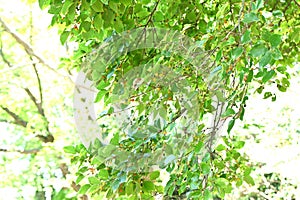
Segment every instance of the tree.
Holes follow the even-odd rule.
[[[39,5],[53,15],[52,25],[59,24],[62,29],[60,37],[61,42],[72,41],[78,43],[78,48],[69,60],[75,68],[85,71],[89,80],[92,80],[98,91],[95,102],[103,106],[104,111],[96,116],[102,119],[100,125],[102,137],[89,146],[89,140],[85,140],[87,148],[82,145],[64,147],[66,152],[73,154],[72,162],[79,165],[77,183],[85,183],[78,192],[100,195],[104,192],[107,198],[152,199],[160,194],[167,198],[210,199],[214,197],[224,198],[225,194],[231,192],[233,186],[239,186],[244,183],[254,184],[251,174],[251,165],[247,162],[247,158],[237,151],[246,143],[228,135],[223,137],[223,141],[214,146],[218,130],[228,119],[227,133],[230,133],[236,120],[243,120],[246,104],[251,95],[248,91],[248,87],[256,87],[256,92],[263,94],[263,98],[276,101],[276,94],[266,89],[269,85],[275,85],[280,92],[285,92],[290,83],[290,76],[287,69],[299,61],[299,10],[300,4],[295,0],[283,2],[256,0],[258,1],[184,1],[152,0],[134,1],[120,0],[44,1],[40,0]],[[210,113],[214,113],[213,125],[206,122],[205,117]],[[166,184],[161,183],[163,170],[169,177]],[[104,144],[103,138],[109,140],[108,144]],[[95,121],[91,115],[89,121]]]

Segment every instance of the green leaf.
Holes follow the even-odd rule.
[[[102,3],[106,5],[108,5],[108,0],[101,0]]]
[[[228,126],[227,131],[229,134],[232,129],[235,123],[235,119],[231,119],[233,120],[230,120]]]
[[[100,184],[100,180],[98,178],[94,177],[89,177],[88,179],[90,184],[93,185],[95,185],[98,184],[96,185]]]
[[[125,189],[125,193],[128,195],[134,194],[134,183],[133,182],[129,182],[128,184],[127,182]]]
[[[245,143],[244,141],[236,141],[238,142],[234,142],[234,146],[236,149],[240,149],[244,147]]]
[[[75,182],[76,184],[80,183],[80,181],[84,179],[85,176],[83,174],[79,174]]]
[[[222,115],[222,117],[228,117],[234,115],[236,113],[232,108],[228,108]]]
[[[246,43],[250,42],[251,38],[250,40],[250,32],[251,34],[250,30],[246,30],[244,34],[242,35],[241,40],[242,44],[246,44]]]
[[[264,0],[257,0],[255,4],[257,10],[264,7]]]
[[[245,23],[249,23],[258,21],[259,19],[256,15],[256,14],[252,12],[250,13],[245,14],[243,21]]]
[[[142,190],[145,192],[150,192],[154,190],[155,190],[155,186],[153,182],[149,181],[144,181],[143,184]]]
[[[99,169],[98,177],[103,180],[107,180],[109,176],[109,174],[107,170],[105,169],[101,169],[100,171]]]
[[[217,62],[220,61],[220,60],[222,56],[222,50],[219,50],[216,56],[216,60]]]
[[[206,163],[202,162],[200,165],[203,175],[206,175],[210,173],[210,166]]]
[[[222,144],[218,145],[215,149],[217,151],[221,151],[226,150],[226,147],[223,145]]]
[[[265,83],[268,81],[274,76],[275,72],[274,70],[271,70],[266,73],[264,75],[262,79],[262,82]]]
[[[203,198],[205,199],[203,200],[208,200],[212,199],[212,194],[209,189],[205,189],[203,196],[205,196]]]
[[[98,14],[94,19],[94,27],[99,31],[101,31],[103,27],[103,20],[100,14]]]
[[[250,51],[250,55],[254,57],[256,57],[263,56],[267,50],[267,48],[262,44],[258,44],[254,46]]]
[[[277,34],[272,34],[269,39],[269,43],[270,42],[272,47],[277,47],[281,42],[281,35]]]
[[[70,32],[71,31],[65,31],[67,30],[63,31],[63,32],[60,36],[60,41],[62,45],[64,45],[69,36]]]
[[[168,118],[167,115],[167,111],[165,107],[163,106],[162,105],[159,109],[159,115],[165,120],[169,119]]]
[[[280,10],[276,10],[272,12],[273,16],[280,18],[282,18],[284,15],[282,11]]]
[[[270,92],[265,92],[264,94],[264,98],[262,99],[266,99],[272,96],[272,93]]]
[[[162,12],[161,11],[157,11],[157,13],[156,11],[153,17],[155,22],[156,21],[159,22],[164,20],[164,16]]]
[[[100,191],[100,186],[98,185],[92,185],[89,190],[89,193],[94,194],[92,193],[96,193],[99,189]]]
[[[124,27],[122,21],[118,18],[117,18],[114,24],[114,28],[118,34],[119,33],[120,33],[124,31]]]
[[[254,179],[249,175],[248,175],[244,177],[244,179],[246,182],[247,183],[253,186],[254,185],[255,185]]]
[[[74,146],[65,146],[63,149],[65,153],[76,154],[77,152]]]
[[[112,139],[110,140],[110,144],[114,145],[118,145],[119,143],[119,133],[115,133]]]
[[[202,148],[203,148],[204,144],[202,141],[199,141],[197,145],[196,144],[194,151],[196,152],[194,153],[199,153]]]
[[[243,48],[242,47],[239,47],[235,48],[233,51],[232,49],[231,56],[233,60],[234,60],[238,58],[239,56],[240,58],[240,56],[243,52]]]
[[[69,9],[74,3],[72,0],[66,0],[63,4],[61,11],[62,16],[63,15],[66,15],[67,14]]]
[[[160,175],[160,172],[158,171],[154,171],[150,173],[150,179],[153,180],[157,179]]]
[[[89,189],[91,186],[90,184],[86,184],[82,186],[81,186],[78,192],[78,194],[86,194]]]
[[[38,0],[39,6],[42,10],[43,9],[47,7],[50,3],[50,0]]]
[[[103,5],[99,0],[97,1],[96,2],[91,5],[93,6],[91,6],[94,11],[97,12],[103,12]]]
[[[272,53],[269,51],[268,50],[260,60],[259,63],[260,68],[261,67],[263,67],[270,63],[270,62],[272,59]]]

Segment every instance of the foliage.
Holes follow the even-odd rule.
[[[106,196],[110,198],[151,199],[158,193],[170,198],[211,199],[214,195],[224,199],[225,194],[231,192],[233,184],[239,186],[244,182],[254,184],[250,175],[251,169],[245,157],[238,152],[245,143],[229,136],[223,138],[224,143],[209,151],[203,157],[201,149],[209,147],[206,139],[214,132],[207,132],[207,124],[202,123],[206,115],[215,111],[213,100],[213,95],[217,96],[219,102],[226,103],[226,111],[219,117],[223,120],[229,119],[227,131],[231,132],[236,120],[243,120],[247,101],[250,96],[247,91],[250,84],[258,83],[256,90],[265,99],[270,98],[275,102],[276,94],[270,91],[263,91],[266,85],[275,84],[280,92],[285,92],[290,83],[290,76],[286,69],[299,61],[300,28],[299,23],[299,5],[296,0],[284,2],[258,0],[254,1],[237,0],[225,1],[176,1],[160,0],[156,1],[146,0],[139,1],[119,0],[85,0],[79,1],[39,0],[40,8],[47,8],[49,13],[53,15],[52,25],[59,24],[63,29],[60,36],[60,42],[73,41],[78,43],[78,48],[71,59],[72,63],[77,63],[74,67],[81,69],[81,63],[86,61],[85,70],[99,91],[96,100],[99,104],[104,103],[107,112],[98,117],[113,117],[115,113],[112,107],[114,101],[113,97],[119,94],[122,89],[120,83],[126,73],[132,71],[135,67],[152,63],[168,66],[167,71],[175,71],[179,77],[184,77],[187,82],[183,88],[188,87],[186,94],[195,91],[197,116],[195,121],[197,128],[187,139],[189,148],[182,155],[181,159],[172,157],[181,146],[177,146],[168,153],[158,171],[147,171],[136,173],[114,167],[113,152],[106,146],[100,154],[97,150],[102,148],[101,142],[94,143],[94,148],[85,149],[82,145],[65,148],[66,152],[74,154],[73,162],[79,164],[77,183],[86,179],[78,193],[88,193],[106,192]],[[170,85],[146,84],[141,87],[134,87],[135,75],[128,82],[129,88],[135,88],[125,95],[130,102],[125,102],[124,107],[135,113],[130,120],[133,124],[133,132],[124,133],[113,125],[102,125],[108,135],[115,135],[110,141],[111,145],[130,152],[137,156],[135,152],[152,153],[156,150],[165,150],[165,146],[176,136],[176,132],[172,131],[172,127],[186,123],[182,113],[183,102],[178,101],[179,92]],[[215,78],[214,81],[222,83],[221,93],[216,92],[205,83],[203,74],[178,55],[171,55],[167,47],[160,49],[139,49],[128,52],[108,63],[101,63],[101,44],[114,40],[114,35],[137,28],[145,29],[150,27],[163,28],[179,32],[192,39],[199,49],[204,53],[200,61]],[[162,169],[169,173],[169,180],[165,185],[160,184]],[[150,129],[148,119],[152,112],[160,117]],[[139,127],[153,133],[153,137],[137,135]],[[106,160],[101,155],[104,151],[107,155]],[[93,50],[97,56],[89,57]],[[156,73],[164,76],[164,70]],[[141,38],[141,42],[147,42]]]
[[[59,54],[64,52],[63,47],[59,46],[59,41],[52,42],[59,39],[49,32],[48,25],[40,22],[49,21],[49,16],[43,15],[38,6],[29,5],[22,1],[2,2],[0,10],[3,14],[0,20],[0,67],[1,77],[0,83],[1,87],[0,92],[0,123],[1,135],[0,158],[1,169],[0,176],[0,199],[45,199],[50,197],[54,199],[70,199],[76,196],[68,182],[66,177],[69,172],[68,161],[62,150],[63,140],[72,143],[74,139],[73,128],[68,122],[71,118],[72,111],[69,100],[71,96],[72,86],[60,73],[64,73],[54,68]],[[11,4],[18,4],[14,8],[10,9]]]

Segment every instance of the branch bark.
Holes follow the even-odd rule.
[[[62,76],[68,80],[73,83],[72,79],[68,76],[58,73],[56,69],[52,67],[40,56],[35,52],[34,51],[32,47],[18,36],[17,34],[12,31],[11,30],[1,18],[0,19],[0,23],[5,31],[11,35],[25,50],[27,54],[33,57],[34,57],[42,64],[50,70],[59,75],[60,76]]]
[[[36,154],[42,149],[36,149],[22,150],[10,150],[1,148],[0,151],[1,152],[15,153],[26,154]]]

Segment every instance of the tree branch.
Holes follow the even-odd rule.
[[[2,110],[3,110],[8,114],[14,119],[14,123],[13,121],[14,124],[24,127],[25,129],[26,127],[28,123],[29,122],[27,122],[21,118],[21,117],[10,110],[8,108],[1,106]]]
[[[64,76],[63,77],[68,79],[69,81],[73,83],[73,82],[69,76],[63,75],[57,72],[57,70],[49,65],[50,64],[46,63],[42,57],[36,54],[30,45],[20,38],[17,34],[10,30],[10,29],[2,19],[0,17],[0,23],[6,32],[10,34],[25,50],[27,54],[31,56],[36,58],[39,62],[52,71],[60,76]]]
[[[42,149],[36,149],[22,150],[11,150],[0,148],[0,152],[16,153],[25,154],[36,154]]]

